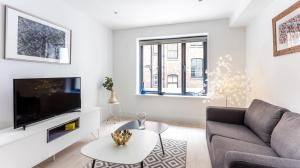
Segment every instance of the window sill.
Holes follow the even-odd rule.
[[[165,95],[149,94],[136,94],[136,96],[145,97],[165,97],[170,98],[168,97],[173,98],[185,98],[200,99],[210,99],[210,97],[208,96],[195,96],[179,95]]]

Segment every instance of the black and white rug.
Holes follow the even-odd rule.
[[[144,168],[185,168],[186,166],[186,160],[187,142],[185,141],[174,140],[168,139],[163,139],[163,143],[165,151],[165,155],[162,154],[162,151],[159,142],[158,143],[152,152],[144,161]],[[99,161],[96,161],[95,168],[140,168],[140,164],[130,165],[124,165],[118,164]],[[83,168],[91,168],[92,166],[92,162],[88,164]]]

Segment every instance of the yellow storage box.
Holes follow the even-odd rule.
[[[76,123],[74,122],[70,123],[69,123],[65,125],[65,129],[66,131],[70,130],[74,130],[76,127]]]

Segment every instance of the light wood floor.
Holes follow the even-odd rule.
[[[183,140],[187,141],[187,159],[186,168],[211,168],[207,146],[206,147],[205,129],[201,128],[182,126],[171,124],[168,130],[162,134],[162,138],[165,138],[177,140]],[[80,148],[84,145],[96,138],[92,134],[84,139],[76,143],[57,154],[54,161],[52,157],[33,168],[80,168],[84,167],[87,163],[91,161],[90,159],[80,154]],[[103,136],[109,134],[118,127],[127,121],[123,121],[119,122],[102,124],[100,132],[100,136]]]

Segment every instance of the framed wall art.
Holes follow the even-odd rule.
[[[5,59],[21,60],[26,61],[34,61],[50,63],[71,64],[71,30],[68,29],[32,15],[26,13],[8,6],[5,6],[5,12],[6,16],[5,17]]]
[[[273,55],[275,56],[279,56],[293,53],[298,52],[300,52],[300,1],[299,1],[278,15],[272,20],[273,28]]]

